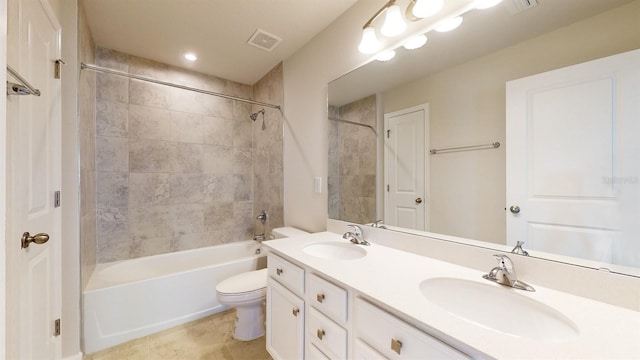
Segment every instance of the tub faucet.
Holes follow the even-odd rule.
[[[531,291],[535,291],[535,289],[529,285],[517,279],[515,268],[510,258],[506,255],[496,254],[495,257],[499,260],[498,266],[492,268],[488,274],[483,275],[483,278],[492,281],[496,282],[502,285],[522,290]]]
[[[348,240],[354,244],[364,245],[369,246],[370,244],[368,241],[364,240],[364,236],[360,227],[357,225],[350,224],[348,226],[353,228],[353,232],[350,231],[343,234],[343,239],[347,239]]]

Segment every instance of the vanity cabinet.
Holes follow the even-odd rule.
[[[304,269],[272,254],[268,254],[268,272],[266,301],[266,348],[274,359],[304,359],[304,332],[305,304],[301,296],[304,290]]]
[[[471,359],[470,357],[424,332],[415,328],[398,318],[359,297],[354,303],[355,319],[355,335],[359,340],[367,344],[360,344],[357,348],[355,358],[369,358],[379,353],[383,355],[376,358],[401,359],[416,359],[420,358],[447,359]]]

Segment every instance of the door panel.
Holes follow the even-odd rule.
[[[640,114],[637,98],[640,92],[637,85],[640,75],[640,51],[633,51],[513,81],[507,83],[507,209],[515,205],[521,209],[519,213],[507,211],[507,242],[525,241],[530,249],[610,263],[619,263],[624,254],[619,243],[632,240],[634,233],[628,229],[622,234],[624,217],[634,213],[634,209],[624,204],[640,169],[640,159],[631,149],[638,146],[625,134],[638,133],[637,120]]]
[[[425,156],[425,131],[428,118],[428,104],[395,112],[385,115],[385,184],[389,187],[385,188],[385,223],[418,230],[426,230],[426,217],[428,205],[428,197],[426,189]]]

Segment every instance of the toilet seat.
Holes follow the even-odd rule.
[[[267,277],[267,268],[258,270],[251,271],[235,275],[222,281],[215,287],[218,294],[230,297],[237,296],[243,296],[251,294],[257,295],[260,294],[264,295],[266,293]]]

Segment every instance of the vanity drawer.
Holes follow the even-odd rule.
[[[388,359],[374,349],[372,348],[361,340],[357,339],[354,345],[354,357],[353,355],[354,360],[385,360]]]
[[[307,289],[307,293],[310,298],[309,303],[326,315],[343,325],[347,320],[347,291],[314,274],[308,274]]]
[[[308,347],[308,352],[306,358],[305,356],[305,360],[331,360],[327,356],[322,353],[315,345],[311,344]]]
[[[423,332],[413,327],[392,315],[365,301],[358,298],[355,304],[355,322],[356,336],[390,359],[420,359],[424,358],[449,359],[471,359],[467,355]]]
[[[309,307],[307,322],[307,334],[311,343],[317,346],[324,354],[333,359],[345,359],[347,354],[347,331],[330,319],[312,307]]]
[[[304,269],[303,269],[280,257],[269,252],[268,257],[268,272],[269,276],[275,279],[297,295],[303,296],[304,290]]]

